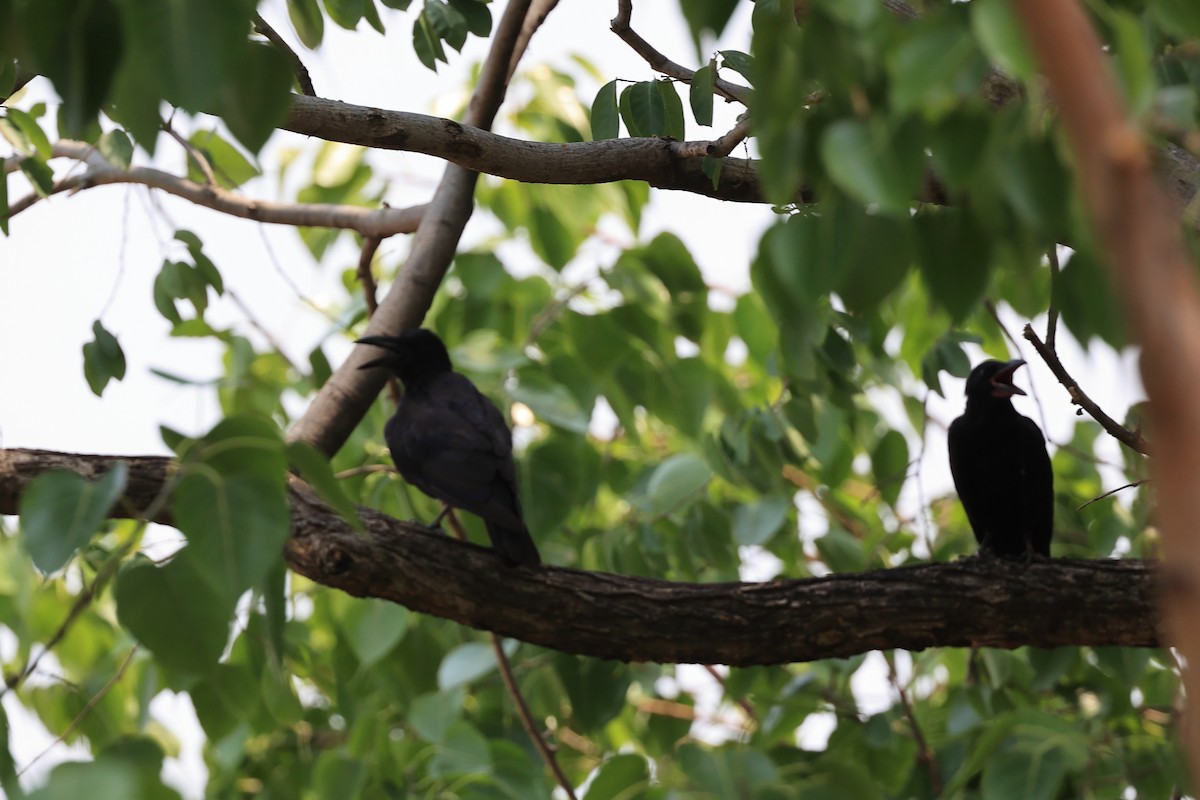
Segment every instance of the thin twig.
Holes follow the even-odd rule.
[[[354,477],[365,474],[370,474],[384,472],[394,472],[395,470],[392,466],[381,464],[369,464],[347,469],[336,473],[334,477],[338,480]]]
[[[514,46],[508,69],[506,81],[510,82],[519,62],[523,56],[533,35],[545,20],[548,15],[558,4],[559,0],[532,0],[526,14],[521,30]]]
[[[290,46],[257,12],[254,16],[254,29],[269,40],[273,45],[284,53],[292,63],[296,76],[297,82],[304,94],[310,96],[317,96],[308,71],[299,56]]]
[[[1052,245],[1048,252],[1048,260],[1052,278],[1050,292],[1050,302],[1048,312],[1046,338],[1045,342],[1048,349],[1052,352],[1056,352],[1056,335],[1059,313],[1055,299],[1055,288],[1058,283],[1060,265],[1056,245]]]
[[[362,285],[368,319],[373,317],[378,307],[377,298],[377,285],[371,268],[374,257],[382,241],[381,237],[365,237],[361,250],[357,269],[357,273]],[[389,397],[393,404],[398,406],[402,396],[399,380],[393,375],[389,375],[387,382]]]
[[[672,78],[689,84],[696,72],[672,61],[652,46],[631,28],[632,0],[618,0],[618,15],[611,20],[611,30],[645,60],[652,69]],[[713,91],[727,100],[747,104],[750,93],[750,88],[714,76]]]
[[[92,696],[63,732],[58,736],[44,749],[17,772],[18,778],[22,775],[55,747],[64,742],[82,723],[94,708],[123,677],[131,664],[138,651],[138,645],[134,644],[115,674],[110,679],[96,694]]]
[[[1115,494],[1125,489],[1138,487],[1152,480],[1151,478],[1144,478],[1124,485],[1104,493],[1078,506],[1076,510],[1081,510],[1090,505]]]
[[[1032,326],[1027,324],[1024,329],[1024,337],[1030,342],[1059,381],[1067,390],[1073,403],[1086,411],[1111,435],[1119,441],[1134,450],[1145,455],[1149,454],[1148,445],[1139,432],[1130,430],[1109,416],[1082,390],[1077,382],[1068,373],[1056,354],[1045,345],[1033,330]]]
[[[889,674],[889,680],[897,692],[907,720],[911,729],[918,748],[917,759],[925,768],[929,775],[932,790],[932,796],[939,797],[943,794],[943,785],[936,759],[930,748],[916,717],[914,710],[906,690],[900,684],[893,657],[887,659]]]
[[[503,682],[517,709],[518,715],[527,734],[558,783],[570,800],[577,800],[571,781],[566,777],[558,763],[553,750],[538,730],[531,712],[517,684],[507,655],[503,649],[500,636],[493,632],[488,632]],[[447,506],[445,516],[456,538],[467,541],[466,534],[452,507]]]
[[[751,722],[757,723],[758,719],[754,707],[744,698],[737,698],[735,701]],[[721,686],[724,692],[726,688],[726,683],[724,677],[711,665],[702,665],[704,670]]]
[[[210,163],[196,147],[186,139],[167,121],[163,123],[162,129],[183,148],[188,158],[192,162],[205,178],[207,185],[213,187],[218,185],[217,179]]]
[[[258,331],[272,348],[276,351],[293,370],[300,371],[296,364],[287,355],[280,341],[257,319],[248,306],[231,287],[226,287],[225,293],[243,314],[249,325]]]

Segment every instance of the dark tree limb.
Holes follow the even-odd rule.
[[[1110,416],[1086,394],[1062,364],[1056,353],[1040,339],[1029,323],[1024,327],[1024,337],[1029,341],[1069,394],[1072,403],[1087,411],[1109,434],[1128,447],[1144,455],[1149,455],[1148,444],[1139,432],[1128,429]]]
[[[287,57],[292,64],[296,77],[297,83],[304,95],[316,96],[316,94],[309,72],[297,53],[290,46],[257,12],[254,16],[254,30],[265,37],[270,43]]]
[[[565,652],[626,661],[744,665],[774,664],[850,656],[876,649],[946,647],[1159,646],[1154,563],[1136,560],[1038,560],[1030,564],[973,558],[812,579],[748,583],[693,584],[545,566],[537,569],[504,568],[489,549],[458,541],[368,509],[359,512],[368,534],[362,538],[298,481],[293,481],[291,500],[294,533],[283,552],[290,568],[314,581],[354,595],[387,599],[416,611]],[[0,513],[15,513],[20,494],[35,476],[49,469],[69,469],[92,479],[105,471],[117,457],[0,449]],[[130,468],[128,493],[115,514],[135,516],[154,500],[171,465],[166,457],[125,458]],[[171,523],[162,513],[156,521]]]

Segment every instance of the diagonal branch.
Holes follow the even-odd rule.
[[[348,229],[369,237],[382,237],[415,231],[427,208],[425,204],[410,207],[373,209],[346,205],[273,202],[253,199],[214,185],[200,184],[167,172],[147,167],[122,168],[111,164],[94,148],[83,142],[62,139],[54,145],[53,156],[77,159],[87,165],[86,171],[55,181],[52,194],[77,191],[105,185],[134,184],[161,190],[199,205],[237,217],[264,223]],[[12,202],[8,216],[14,217],[43,199],[36,193]],[[4,174],[17,168],[20,158],[11,158],[4,161]]]
[[[674,62],[657,50],[631,28],[632,0],[618,0],[618,15],[610,22],[611,30],[644,59],[651,68],[667,76],[686,83],[690,83],[696,72]],[[727,100],[748,104],[751,91],[748,87],[714,76],[713,90]]]
[[[535,569],[504,569],[492,552],[362,508],[359,513],[368,535],[361,536],[294,479],[290,498],[294,533],[283,553],[291,569],[317,582],[352,594],[387,599],[417,611],[569,653],[629,661],[745,665],[772,664],[850,656],[876,649],[946,647],[1158,646],[1154,563],[1142,561],[1039,559],[1029,564],[975,558],[803,580],[779,580],[766,583],[682,583],[545,566]],[[15,513],[19,496],[36,475],[49,469],[69,469],[90,478],[103,473],[117,457],[75,455],[26,450],[0,450],[0,513]],[[137,514],[158,493],[172,463],[164,457],[124,458],[130,469],[125,513]]]
[[[391,335],[419,326],[428,310],[457,249],[458,242],[474,209],[474,190],[479,173],[449,163],[414,239],[407,262],[368,324],[368,335]],[[367,411],[387,378],[383,370],[359,370],[371,356],[356,347],[328,380],[289,434],[291,439],[309,443],[330,457],[337,452]],[[531,0],[510,0],[502,15],[466,113],[466,124],[481,129],[489,128],[505,96],[510,65],[519,56],[517,46]],[[320,105],[328,101],[297,97],[296,102]],[[379,119],[381,111],[366,108],[369,118]]]
[[[292,63],[297,82],[303,94],[310,96],[316,96],[316,94],[309,72],[297,53],[264,19],[261,15],[256,13],[254,17],[254,30],[265,37],[274,47],[282,52]]]
[[[1111,435],[1123,444],[1144,455],[1149,455],[1148,444],[1139,432],[1130,430],[1112,418],[1091,399],[1067,371],[1054,351],[1049,348],[1038,336],[1031,325],[1027,324],[1024,329],[1024,337],[1030,342],[1059,381],[1067,390],[1073,403],[1086,411]]]

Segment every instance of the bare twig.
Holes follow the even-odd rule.
[[[894,656],[887,658],[889,673],[889,680],[897,693],[918,748],[917,759],[928,772],[932,790],[932,796],[939,797],[943,794],[943,785],[942,780],[935,756],[930,748],[916,717],[914,710],[905,688],[901,686],[894,664]]]
[[[255,31],[267,38],[271,44],[284,53],[292,63],[298,84],[305,95],[310,96],[316,96],[309,72],[298,55],[290,46],[257,12],[254,16],[254,27]]]
[[[1111,435],[1119,441],[1134,450],[1145,455],[1149,454],[1148,445],[1139,432],[1129,430],[1108,415],[1084,392],[1062,364],[1056,353],[1049,349],[1036,334],[1031,325],[1027,324],[1024,329],[1024,337],[1030,342],[1059,381],[1067,390],[1073,403],[1086,411]]]
[[[268,343],[293,370],[300,370],[287,354],[279,340],[258,320],[249,307],[233,289],[227,286],[225,293],[243,314],[248,324],[260,333]]]
[[[216,186],[203,185],[160,170],[143,167],[120,168],[109,163],[87,143],[64,140],[54,144],[54,155],[84,161],[88,167],[85,172],[55,182],[52,194],[112,184],[137,184],[159,189],[199,205],[238,217],[261,222],[299,226],[324,227],[353,230],[365,236],[383,236],[415,232],[428,206],[421,205],[400,209],[387,208],[373,209],[344,205],[271,202],[251,199]],[[42,199],[38,194],[32,194],[11,204],[9,216],[16,216]],[[7,159],[4,170],[8,171],[9,163],[17,159]]]
[[[217,179],[210,163],[196,147],[179,133],[168,121],[162,125],[162,129],[183,148],[188,158],[204,176],[208,186],[213,187],[218,185]]]
[[[1059,278],[1060,266],[1056,245],[1052,245],[1047,253],[1051,276],[1050,302],[1049,306],[1045,344],[1051,352],[1056,352],[1056,336],[1059,313],[1056,302],[1055,291]]]
[[[384,464],[369,464],[347,469],[339,472],[335,474],[335,479],[340,480],[361,475],[385,472],[395,472],[392,466]]]
[[[96,694],[92,696],[63,732],[59,735],[44,749],[18,771],[17,775],[21,776],[36,763],[58,745],[64,742],[82,723],[95,707],[124,676],[138,651],[138,645],[134,644],[116,672],[110,679]]]
[[[1124,485],[1104,493],[1078,506],[1076,510],[1081,510],[1090,505],[1115,494],[1126,489],[1138,487],[1153,480],[1149,478],[1145,478]]]
[[[576,798],[572,784],[560,767],[555,756],[554,752],[536,726],[532,713],[516,682],[508,656],[503,650],[501,637],[492,631],[489,635],[502,680],[517,709],[518,715],[527,734],[559,785],[571,800]],[[467,541],[467,536],[453,508],[446,506],[443,513],[457,539]]]
[[[372,263],[375,255],[382,241],[381,237],[365,237],[361,250],[357,271],[363,290],[368,319],[373,317],[378,307],[377,298],[377,288],[372,269]],[[394,405],[399,405],[402,395],[399,381],[395,375],[389,375],[387,382],[389,397]]]
[[[618,0],[618,15],[611,20],[611,30],[643,58],[652,69],[677,80],[690,83],[694,75],[695,71],[673,62],[657,50],[631,28],[632,0]],[[727,100],[748,104],[750,88],[731,82],[714,75],[713,91]]]
[[[757,723],[758,718],[755,710],[748,700],[744,698],[737,698],[735,701],[752,723]],[[721,686],[723,691],[726,689],[726,683],[724,677],[711,665],[703,665],[704,670]]]

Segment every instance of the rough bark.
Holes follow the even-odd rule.
[[[811,579],[747,583],[692,584],[547,566],[538,569],[504,568],[490,550],[437,534],[368,509],[359,510],[368,535],[361,537],[298,481],[292,481],[291,498],[294,532],[283,553],[291,569],[319,583],[358,596],[384,598],[412,609],[557,650],[601,658],[669,663],[775,664],[850,656],[876,649],[981,646],[1157,646],[1153,562],[1042,560],[1029,564],[967,558],[952,563],[928,564]],[[93,478],[104,472],[117,457],[75,455],[27,450],[0,450],[0,513],[14,513],[21,492],[36,475],[48,469],[68,469]],[[125,458],[130,467],[129,491],[117,514],[133,516],[153,502],[170,467],[167,458]]]

